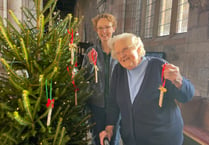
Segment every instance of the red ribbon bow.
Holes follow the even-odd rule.
[[[48,98],[46,106],[47,106],[47,109],[49,107],[52,102],[52,108],[54,108],[54,99],[52,99],[52,100]]]

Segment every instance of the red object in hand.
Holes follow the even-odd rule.
[[[97,62],[97,55],[98,57],[97,51],[93,48],[92,47],[91,54],[92,60],[94,64],[95,66]]]

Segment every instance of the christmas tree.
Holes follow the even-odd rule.
[[[59,12],[55,12],[56,1],[50,0],[46,4],[42,9],[41,0],[33,0],[36,7],[36,15],[32,14],[29,9],[23,7],[22,11],[27,19],[23,21],[18,20],[14,13],[10,10],[9,12],[18,27],[15,27],[11,22],[7,21],[7,26],[2,22],[4,21],[0,16],[0,46],[1,52],[0,61],[6,71],[0,73],[0,143],[6,145],[62,145],[66,144],[73,145],[85,145],[88,141],[86,137],[90,127],[88,120],[90,116],[85,109],[86,101],[91,92],[88,83],[84,78],[84,70],[77,69],[77,45],[79,38],[76,34],[80,20],[72,17],[70,13],[63,19],[59,19]]]

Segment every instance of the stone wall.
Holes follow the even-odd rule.
[[[166,37],[158,38],[154,40],[144,40],[146,49],[149,51],[162,51],[166,53],[166,57],[169,62],[179,66],[182,73],[186,78],[190,79],[195,86],[196,91],[196,95],[205,97],[209,97],[209,20],[209,11],[204,9],[204,11],[200,8],[194,7],[190,7],[188,27],[188,31],[187,33],[175,35],[171,37]]]
[[[202,9],[198,8],[191,8],[190,11],[190,21],[188,31],[186,37],[186,46],[185,46],[187,53],[187,58],[185,61],[188,65],[186,72],[192,79],[192,80],[195,84],[196,89],[198,92],[200,96],[209,97],[209,11],[207,10],[203,11]]]
[[[84,18],[81,26],[80,33],[82,40],[83,41],[87,41],[94,42],[97,36],[92,26],[91,19],[98,14],[104,12],[112,13],[117,19],[118,23],[118,27],[115,33],[116,34],[124,32],[132,32],[138,35],[139,34],[140,14],[140,0],[122,0],[118,1],[110,0],[77,0],[75,14],[78,17],[84,16]]]

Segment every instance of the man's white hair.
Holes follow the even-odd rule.
[[[123,39],[130,39],[132,40],[132,44],[130,45],[135,45],[136,47],[140,47],[140,51],[139,55],[142,57],[144,56],[146,52],[145,53],[144,45],[140,37],[138,37],[135,35],[131,33],[123,33],[118,35],[117,35],[112,38],[111,37],[108,41],[108,47],[110,48],[112,57],[116,59],[117,59],[115,54],[115,50],[114,46],[116,41]]]

